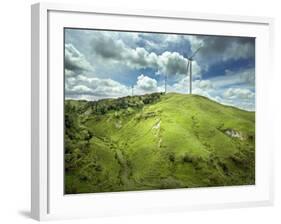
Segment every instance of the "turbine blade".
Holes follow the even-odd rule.
[[[190,58],[192,59],[199,51],[202,47],[202,45],[200,45]]]

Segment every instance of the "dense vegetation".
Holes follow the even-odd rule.
[[[232,107],[222,105],[201,96],[170,93],[165,95],[160,93],[155,93],[149,95],[125,97],[117,99],[105,99],[93,102],[69,100],[65,100],[65,193],[74,193],[104,192],[115,191],[199,187],[234,185],[250,185],[255,183],[255,113],[245,111]]]

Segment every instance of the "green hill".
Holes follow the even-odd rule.
[[[171,93],[165,94],[155,93],[150,95],[127,97],[116,99],[107,99],[94,102],[69,100],[65,100],[65,193],[103,192],[133,190],[204,187],[211,186],[250,185],[255,183],[255,113],[245,111],[232,107],[222,105],[202,96]]]

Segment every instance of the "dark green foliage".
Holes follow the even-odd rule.
[[[169,158],[169,161],[174,163],[175,161],[175,155],[171,153],[168,158]]]
[[[84,158],[86,158],[89,152],[89,148],[90,144],[89,142],[92,137],[92,133],[85,127],[81,123],[79,120],[78,114],[81,113],[75,106],[71,105],[71,103],[66,100],[65,105],[65,136],[64,140],[65,152],[65,170],[68,171],[74,170],[81,166],[83,162]]]
[[[89,102],[85,101],[77,101],[83,104],[83,107],[78,107],[77,111],[75,111],[79,114],[83,113],[88,110],[90,110],[92,115],[103,115],[109,112],[123,110],[129,108],[140,109],[146,104],[150,104],[155,103],[160,100],[160,96],[164,94],[162,93],[151,93],[153,94],[149,94],[140,96],[129,96],[116,99],[104,99],[97,101],[93,101]],[[68,111],[72,109],[67,107]]]

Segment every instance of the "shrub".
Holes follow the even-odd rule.
[[[173,163],[176,161],[176,157],[174,152],[170,151],[166,151],[165,154],[164,154],[167,159],[168,160]]]
[[[183,157],[183,162],[186,163],[192,163],[194,159],[193,158],[190,154],[185,153]]]

